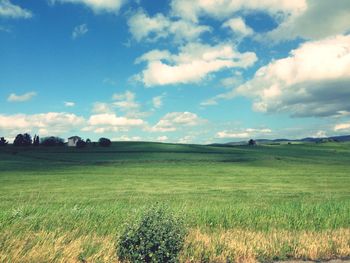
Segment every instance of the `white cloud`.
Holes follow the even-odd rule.
[[[73,29],[72,36],[72,38],[75,39],[84,35],[88,32],[88,29],[86,24],[82,24],[77,26]]]
[[[124,111],[128,111],[137,109],[141,106],[135,100],[136,94],[128,90],[123,93],[121,93],[113,94],[112,98],[116,101],[112,104],[115,106],[120,109]]]
[[[130,137],[126,135],[125,135],[111,139],[114,141],[140,141],[143,139],[139,136],[134,136]]]
[[[254,78],[228,93],[221,94],[211,99],[214,101],[221,99],[228,99],[238,95],[248,96],[252,98],[254,102],[253,106],[254,110],[262,112],[286,112],[293,116],[343,116],[350,113],[350,106],[349,102],[350,92],[350,35],[344,36],[338,36],[318,41],[307,42],[291,52],[289,57],[273,61],[256,72]]]
[[[91,115],[87,123],[93,126],[103,125],[114,126],[139,126],[144,124],[143,120],[137,119],[130,119],[123,117],[118,117],[114,114],[108,114],[107,113],[103,114]]]
[[[256,10],[269,12],[271,14],[277,14],[281,12],[285,14],[298,13],[306,9],[307,5],[305,0],[263,0],[265,1],[257,0],[220,0],[216,1],[204,0],[172,0],[171,5],[173,14],[175,15],[194,22],[197,22],[199,17],[204,16],[209,16],[219,20],[227,18],[238,12],[243,10],[247,11],[248,10],[252,11]]]
[[[126,118],[137,119],[142,118],[147,116],[151,114],[151,112],[145,112],[141,111],[141,104],[135,100],[136,98],[136,94],[128,90],[124,92],[120,93],[116,93],[112,95],[112,101],[107,103],[103,102],[95,102],[93,105],[92,112],[97,114],[106,113],[112,114],[116,111],[120,111],[124,113]]]
[[[350,122],[346,122],[348,123],[341,123],[334,126],[334,131],[350,131]]]
[[[197,114],[189,112],[170,112],[172,113],[168,113],[163,117],[162,117],[156,125],[150,128],[146,128],[146,130],[153,132],[172,132],[178,130],[179,128],[193,126],[197,126],[207,121],[201,118],[197,115]]]
[[[239,85],[243,82],[243,80],[242,76],[238,75],[236,75],[232,77],[228,77],[221,80],[220,83],[223,87],[228,88],[232,88]]]
[[[217,99],[211,98],[213,99],[208,99],[200,103],[200,106],[206,107],[207,106],[211,106],[216,105],[219,103],[215,100]]]
[[[159,96],[153,97],[152,101],[153,107],[157,109],[161,108],[163,104],[164,94]]]
[[[75,105],[75,103],[74,102],[70,102],[66,101],[67,102],[64,102],[65,107],[74,107]]]
[[[157,139],[156,140],[160,142],[164,142],[168,140],[168,137],[164,135],[165,136],[161,136],[157,137]]]
[[[29,115],[25,114],[4,115],[0,115],[0,130],[11,134],[27,132],[32,132],[39,133],[44,136],[49,134],[53,135],[58,134],[63,134],[70,131],[72,128],[77,127],[84,124],[85,121],[83,117],[78,116],[74,114],[61,112],[48,112],[50,113],[45,113]]]
[[[320,130],[316,132],[312,137],[321,138],[328,137],[327,134],[327,132],[323,130]]]
[[[242,130],[228,131],[226,130],[218,132],[217,131],[216,138],[224,139],[226,138],[235,139],[239,139],[254,138],[260,136],[268,135],[271,134],[272,131],[271,130],[266,128],[262,129],[258,129],[248,128],[249,129]]]
[[[8,102],[23,102],[31,100],[31,99],[37,95],[37,93],[35,92],[30,92],[20,95],[18,95],[14,93],[10,94],[8,98],[7,99]]]
[[[57,2],[64,3],[83,4],[90,8],[96,13],[106,12],[117,13],[125,2],[128,2],[125,0],[51,0],[49,1],[53,4]]]
[[[109,113],[113,111],[112,106],[110,104],[101,102],[95,102],[93,105],[92,112],[95,113]]]
[[[88,121],[87,122],[88,126],[83,129],[83,131],[92,131],[96,133],[102,133],[110,131],[116,132],[117,131],[128,131],[130,128],[144,126],[145,122],[141,119],[122,117],[120,117],[113,113],[103,113],[99,114],[91,115]]]
[[[178,20],[172,20],[164,15],[159,13],[152,17],[146,14],[144,10],[140,9],[134,14],[129,18],[128,22],[129,30],[133,36],[137,41],[145,40],[150,41],[155,41],[162,38],[166,38],[171,35],[173,35],[176,41],[187,40],[193,40],[198,38],[202,33],[207,32],[211,30],[209,26],[198,25],[188,21]]]
[[[193,140],[194,139],[193,136],[187,135],[183,137],[181,137],[178,141],[178,143],[185,144],[191,143]]]
[[[274,30],[268,33],[267,36],[260,36],[260,38],[270,41],[290,40],[299,37],[306,39],[319,39],[334,35],[348,33],[350,30],[350,21],[349,17],[350,9],[350,2],[346,0],[328,1],[330,0],[307,0],[307,8],[303,9],[303,12],[296,13],[290,16]]]
[[[245,21],[240,17],[235,17],[237,18],[233,18],[225,22],[222,26],[225,27],[230,28],[236,35],[244,37],[252,35],[254,32],[250,27],[246,25]]]
[[[180,48],[178,55],[172,55],[167,51],[154,50],[145,54],[137,59],[136,62],[147,61],[147,68],[138,75],[138,79],[141,79],[147,87],[159,85],[180,84],[199,82],[209,75],[208,74],[217,72],[224,69],[235,68],[246,68],[254,64],[257,59],[256,55],[252,52],[240,53],[234,49],[235,48],[228,44],[221,44],[213,46],[197,43],[190,43]]]
[[[24,9],[17,5],[12,4],[10,1],[11,0],[1,0],[0,3],[0,17],[18,18],[22,18],[27,19],[32,17],[33,16],[31,11]]]

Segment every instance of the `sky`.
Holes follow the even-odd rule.
[[[69,137],[75,135],[94,140],[104,136],[116,141],[150,141],[204,144],[218,142],[243,141],[253,138],[287,138],[320,137],[350,134],[350,0],[344,0],[163,0],[0,0],[0,135],[11,141],[19,133],[27,132],[33,135]]]

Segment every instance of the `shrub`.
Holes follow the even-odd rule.
[[[63,146],[64,144],[64,139],[57,137],[50,136],[52,137],[47,137],[42,139],[41,142],[42,145],[47,146]]]
[[[100,138],[98,142],[100,146],[104,147],[108,147],[111,146],[111,140],[107,138]]]
[[[128,224],[121,236],[119,238],[117,244],[117,256],[121,261],[136,262],[178,262],[178,255],[183,246],[186,233],[186,231],[182,220],[171,213],[168,208],[161,206],[153,206],[145,212],[141,219],[133,223]]]

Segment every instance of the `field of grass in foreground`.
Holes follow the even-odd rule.
[[[54,148],[34,148],[22,149],[9,146],[0,149],[0,262],[75,262],[79,261],[96,262],[116,262],[115,249],[115,240],[124,223],[140,215],[141,211],[150,205],[159,202],[167,204],[177,213],[183,216],[190,230],[180,261],[206,262],[245,261],[268,261],[291,258],[310,259],[324,259],[350,257],[350,143],[338,143],[282,145],[219,147],[134,142],[136,143],[115,143],[109,148],[91,147],[80,149],[62,147]]]

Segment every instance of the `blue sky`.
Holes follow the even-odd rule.
[[[171,0],[167,1],[135,0],[40,0],[34,1],[0,0],[0,135],[11,140],[17,133],[29,132],[43,137],[53,135],[66,138],[74,134],[93,139],[108,137],[114,140],[136,140],[195,143],[239,141],[254,138],[294,138],[350,134],[350,2],[346,0],[298,0],[294,1],[222,0],[215,1],[193,0]]]

